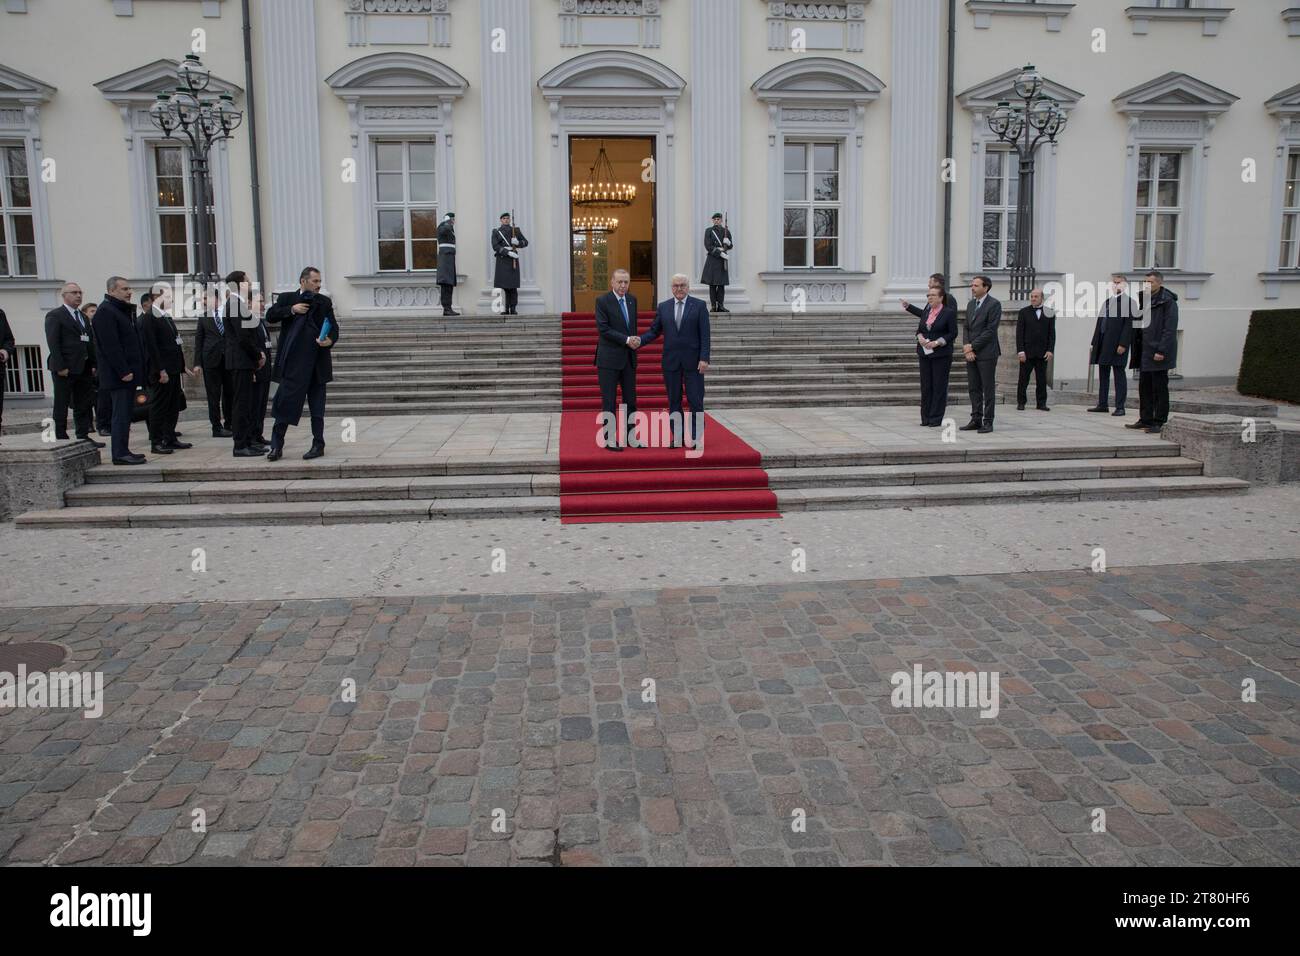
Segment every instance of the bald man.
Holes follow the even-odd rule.
[[[96,396],[96,362],[91,323],[81,310],[83,292],[77,283],[67,282],[61,290],[62,304],[45,316],[45,330],[48,352],[47,366],[53,375],[54,393],[53,417],[57,440],[68,440],[67,425],[68,409],[72,408],[76,438],[90,442],[101,449],[106,445],[91,438],[92,410]]]

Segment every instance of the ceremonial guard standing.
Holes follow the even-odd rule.
[[[457,251],[455,231],[455,213],[448,213],[437,229],[438,255],[437,281],[441,290],[441,303],[444,316],[455,317],[461,314],[453,310],[453,292],[457,284]]]
[[[500,217],[500,226],[493,231],[491,239],[493,252],[496,258],[494,288],[505,291],[505,302],[504,315],[517,315],[518,291],[521,285],[521,275],[519,250],[527,247],[529,243],[520,230],[513,225],[511,214],[503,213]]]
[[[730,251],[734,246],[731,232],[724,224],[724,217],[722,213],[715,213],[712,218],[712,226],[705,232],[704,243],[707,255],[701,282],[709,287],[710,297],[710,312],[729,313],[725,306],[725,291],[729,283],[729,265]]]

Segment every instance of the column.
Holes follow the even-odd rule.
[[[262,30],[261,45],[266,110],[264,124],[265,146],[261,153],[268,172],[265,193],[270,205],[271,268],[270,291],[297,289],[300,271],[308,265],[326,269],[323,212],[323,158],[318,103],[320,76],[317,66],[315,0],[279,0],[259,6]],[[326,284],[343,279],[326,275]],[[258,277],[266,289],[268,276]]]
[[[481,0],[482,48],[482,88],[486,215],[485,246],[481,254],[486,270],[478,310],[490,312],[495,261],[488,240],[501,212],[514,210],[515,221],[532,245],[521,255],[520,313],[544,313],[546,305],[537,280],[539,256],[545,248],[543,224],[535,218],[533,172],[534,150],[533,123],[533,98],[536,80],[531,66],[531,0]],[[567,256],[568,248],[548,250],[551,255]],[[558,303],[555,311],[569,308],[567,303]],[[558,290],[549,290],[553,298]]]
[[[692,134],[692,220],[688,225],[692,251],[692,283],[698,283],[704,264],[703,236],[713,212],[726,211],[736,244],[729,265],[732,284],[727,291],[727,305],[736,312],[749,308],[750,301],[743,284],[747,275],[741,263],[760,261],[763,252],[742,228],[748,211],[743,206],[741,164],[741,111],[749,94],[743,83],[739,36],[741,32],[741,0],[692,0],[691,108]],[[660,250],[660,260],[673,255],[673,250]],[[756,217],[763,205],[757,203],[754,211]],[[779,224],[769,224],[769,228],[780,228]]]
[[[943,101],[946,84],[946,37],[943,0],[910,0],[892,5],[891,84],[891,211],[888,244],[888,277],[882,300],[893,300],[899,297],[924,298],[929,275],[942,269],[940,219]]]

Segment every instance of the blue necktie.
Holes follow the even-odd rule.
[[[224,325],[223,318],[219,313],[215,315],[215,318],[219,333],[224,336]]]
[[[620,298],[620,304],[623,316],[625,320],[625,324],[629,332],[633,331],[627,308],[625,298]]]

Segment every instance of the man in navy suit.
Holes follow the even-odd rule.
[[[686,396],[692,410],[692,446],[702,441],[704,422],[705,374],[709,367],[711,352],[711,334],[709,314],[704,302],[688,295],[690,284],[689,277],[679,274],[672,279],[673,298],[660,304],[649,332],[640,342],[643,347],[661,336],[665,339],[662,364],[672,423],[674,448],[683,447],[683,415],[682,392],[684,383]]]
[[[596,299],[596,319],[599,338],[595,361],[602,398],[602,414],[615,416],[604,421],[617,421],[618,390],[621,386],[623,402],[627,407],[627,419],[630,434],[636,411],[636,379],[637,359],[636,350],[643,344],[637,333],[637,303],[635,297],[628,294],[630,275],[627,270],[617,269],[611,278],[611,291]],[[607,450],[621,452],[624,448],[617,441],[606,444]],[[630,439],[627,445],[636,447]]]

